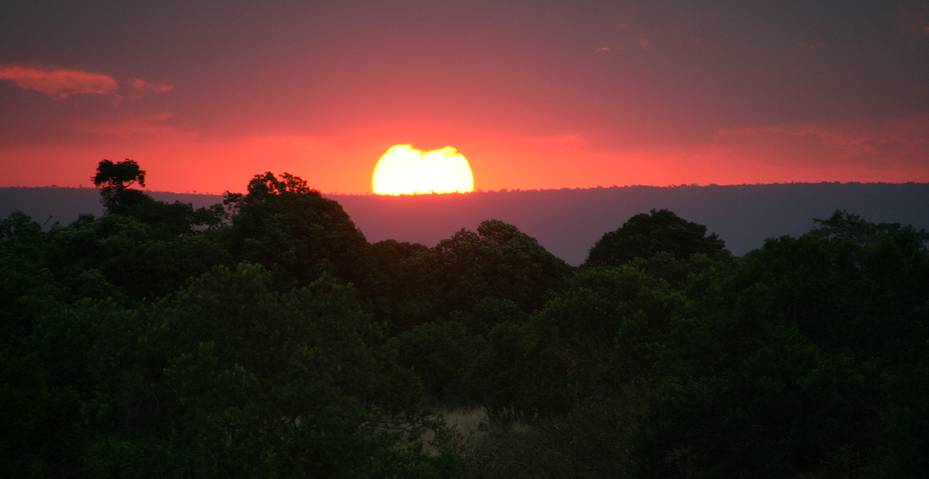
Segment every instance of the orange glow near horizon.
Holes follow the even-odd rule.
[[[466,193],[474,191],[474,177],[468,160],[456,148],[449,146],[433,150],[424,151],[407,144],[398,144],[390,147],[379,159],[372,176],[372,191],[379,195],[400,195]]]

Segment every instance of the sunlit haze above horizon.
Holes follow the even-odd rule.
[[[881,182],[929,181],[929,1],[641,1],[297,2],[206,1],[194,2],[13,1],[5,2],[0,20],[0,186],[87,185],[98,160],[133,158],[147,170],[149,189],[185,192],[242,191],[251,175],[266,171],[294,173],[325,193],[368,193],[376,190],[375,166],[391,145],[411,145],[425,153],[450,145],[465,154],[472,187],[488,190],[608,186],[842,181]],[[400,159],[387,184],[410,189]],[[462,169],[448,184],[468,180]]]

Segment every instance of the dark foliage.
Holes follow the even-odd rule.
[[[668,210],[653,210],[647,214],[637,214],[631,218],[617,230],[605,234],[592,248],[585,264],[589,266],[616,266],[628,263],[635,258],[648,258],[663,252],[669,253],[678,259],[685,259],[693,254],[718,255],[724,251],[724,242],[715,234],[707,235],[705,226],[687,221]]]
[[[136,201],[141,197],[137,194],[128,194],[128,188],[137,182],[139,186],[145,187],[146,172],[133,160],[127,159],[119,162],[113,162],[109,160],[102,160],[98,165],[96,173],[91,179],[96,187],[100,189],[102,202],[108,211],[114,212]]]
[[[269,172],[256,176],[249,182],[246,195],[227,193],[224,202],[227,208],[234,212],[229,233],[230,250],[236,257],[262,264],[271,271],[277,281],[288,286],[309,284],[327,271],[341,279],[357,283],[366,277],[364,259],[367,241],[338,203],[324,198],[302,179],[286,173],[280,178]]]
[[[519,231],[516,227],[497,220],[489,220],[481,223],[476,232],[461,230],[450,238],[442,241],[434,249],[437,259],[434,273],[443,312],[457,312],[477,321],[481,320],[481,309],[506,308],[508,304],[514,304],[523,311],[533,311],[543,304],[550,293],[558,288],[571,275],[571,267],[541,247],[535,239]],[[485,331],[493,326],[493,321],[475,326],[480,330]],[[493,319],[493,315],[485,315],[484,319]]]
[[[108,213],[45,229],[21,212],[0,220],[0,468],[3,477],[591,477],[691,478],[696,477],[922,477],[929,466],[929,253],[926,232],[895,224],[875,224],[839,211],[804,236],[774,238],[741,258],[727,254],[719,238],[665,210],[636,216],[597,243],[585,268],[572,269],[512,225],[490,220],[430,247],[392,241],[369,244],[337,203],[323,198],[298,177],[266,173],[253,178],[245,195],[227,194],[225,206],[206,209],[158,202],[129,186],[144,183],[145,173],[131,160],[101,163],[95,178]],[[461,408],[484,419],[479,427],[445,426]]]

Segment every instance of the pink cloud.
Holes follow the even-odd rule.
[[[174,85],[167,83],[154,83],[138,78],[131,79],[128,83],[128,92],[124,89],[120,89],[119,83],[111,76],[106,74],[72,69],[45,69],[14,65],[0,66],[0,80],[8,80],[13,82],[20,88],[36,91],[56,100],[63,100],[77,94],[111,95],[120,100],[125,98],[136,99],[149,95],[155,95],[164,94],[173,91]]]
[[[163,94],[172,91],[174,87],[172,84],[162,83],[151,83],[138,78],[135,78],[130,81],[131,88],[140,95],[153,94]]]
[[[46,70],[21,66],[0,66],[0,79],[12,81],[21,88],[36,91],[56,100],[63,100],[73,95],[84,94],[106,95],[114,92],[119,84],[110,75],[79,70],[65,69]]]
[[[623,52],[625,49],[625,47],[620,45],[621,46],[602,46],[598,47],[593,50],[596,53],[600,55],[605,55],[619,53]]]

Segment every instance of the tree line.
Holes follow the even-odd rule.
[[[0,391],[2,475],[8,477],[384,477],[409,478],[614,477],[647,478],[748,477],[759,478],[920,477],[929,465],[929,234],[899,224],[876,224],[839,210],[802,236],[773,238],[744,256],[730,255],[721,239],[666,209],[638,214],[596,242],[582,267],[570,267],[513,225],[490,219],[473,231],[463,229],[433,247],[389,240],[370,244],[338,204],[323,197],[298,176],[263,173],[252,178],[244,194],[226,193],[223,203],[206,208],[159,202],[132,186],[145,184],[146,174],[135,161],[101,161],[94,177],[106,214],[46,229],[18,211],[0,221]],[[443,411],[480,410],[487,416],[479,431],[466,433],[445,423]]]

